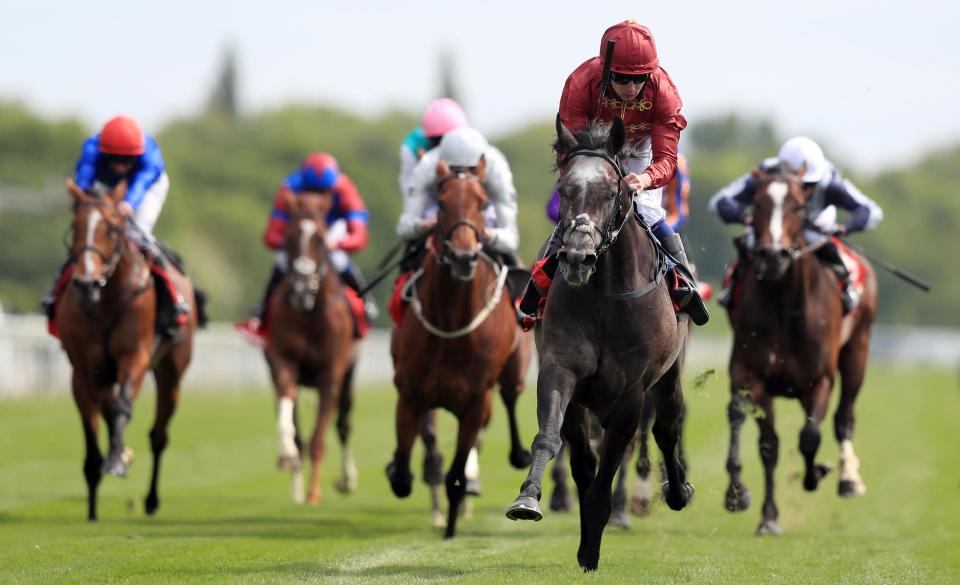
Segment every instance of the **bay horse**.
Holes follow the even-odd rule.
[[[394,382],[398,390],[396,417],[397,448],[386,470],[392,490],[397,497],[404,498],[411,494],[413,477],[410,467],[411,448],[422,427],[424,418],[431,409],[444,408],[456,416],[459,423],[456,452],[445,478],[448,508],[445,538],[455,536],[458,511],[466,493],[465,465],[481,430],[490,419],[493,388],[512,371],[520,380],[507,382],[510,389],[522,387],[523,364],[511,361],[523,339],[515,320],[515,308],[506,288],[507,268],[499,264],[484,251],[484,213],[489,203],[482,185],[485,169],[483,159],[475,169],[457,169],[456,173],[441,159],[436,171],[439,184],[437,224],[422,268],[412,276],[409,284],[410,304],[391,340],[391,351],[395,366]]]
[[[279,442],[278,468],[291,470],[293,501],[317,504],[321,499],[319,471],[326,451],[325,435],[333,412],[338,412],[337,428],[342,449],[341,474],[335,483],[337,491],[348,492],[356,488],[357,472],[348,441],[350,432],[349,413],[352,403],[352,382],[358,344],[354,337],[354,322],[343,285],[328,257],[326,217],[334,201],[328,193],[310,193],[298,195],[288,194],[286,203],[290,216],[287,223],[284,247],[288,264],[285,277],[268,300],[267,312],[269,316],[268,341],[264,352],[278,400],[277,427]],[[296,401],[299,385],[314,387],[319,395],[316,423],[310,444],[311,467],[308,492],[305,499],[302,466],[302,447],[296,415]]]
[[[877,312],[877,287],[874,273],[863,258],[858,258],[865,272],[865,287],[858,307],[844,318],[839,283],[834,271],[814,256],[813,252],[827,240],[809,244],[803,235],[807,222],[806,194],[798,178],[788,173],[768,174],[758,170],[753,173],[758,182],[753,213],[754,246],[739,259],[740,287],[729,315],[734,335],[729,367],[732,398],[728,406],[730,442],[726,466],[730,481],[725,497],[725,507],[732,512],[747,510],[752,500],[742,480],[739,441],[741,427],[749,413],[754,413],[760,430],[760,452],[765,474],[765,494],[758,534],[779,534],[778,512],[774,497],[774,470],[778,460],[779,439],[775,431],[773,397],[798,398],[807,420],[800,434],[799,449],[805,460],[804,489],[813,492],[830,467],[814,461],[821,439],[819,426],[826,414],[835,376],[841,373],[841,395],[834,419],[836,439],[841,445],[839,495],[859,496],[866,492],[853,446],[854,404],[864,379],[871,327]]]
[[[153,462],[149,492],[145,500],[145,512],[154,515],[159,506],[158,488],[160,461],[169,439],[167,428],[179,401],[181,379],[191,359],[193,334],[198,325],[199,302],[194,302],[181,336],[175,341],[157,336],[155,332],[158,298],[148,262],[133,241],[128,238],[128,220],[118,208],[126,193],[127,183],[122,181],[110,194],[96,196],[88,194],[68,179],[67,186],[73,202],[71,258],[72,266],[71,285],[65,288],[56,303],[57,332],[72,367],[72,393],[81,417],[87,450],[83,468],[88,490],[88,520],[97,520],[97,492],[103,473],[124,478],[133,457],[133,451],[125,445],[124,435],[147,371],[152,371],[156,382],[157,402],[154,423],[149,433]],[[170,271],[184,297],[197,299],[190,280],[182,274]],[[101,416],[106,420],[109,436],[109,448],[105,460],[97,443]]]
[[[585,572],[598,569],[602,534],[611,512],[611,485],[627,445],[635,437],[648,388],[658,414],[652,430],[664,457],[668,480],[664,487],[664,499],[673,510],[683,509],[694,495],[678,456],[683,398],[680,377],[689,317],[676,314],[665,282],[666,261],[653,236],[634,219],[632,199],[624,188],[622,161],[627,134],[620,118],[609,127],[591,124],[574,136],[557,117],[555,149],[562,164],[559,181],[563,246],[558,267],[565,277],[554,279],[537,332],[541,361],[537,390],[538,433],[532,444],[533,463],[517,498],[507,510],[507,517],[516,520],[540,520],[541,479],[548,461],[556,456],[563,438],[571,453],[571,469],[579,495],[581,536],[576,559]],[[588,441],[587,412],[594,412],[604,429],[599,465]]]

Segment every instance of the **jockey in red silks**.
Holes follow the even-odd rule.
[[[589,58],[570,74],[565,84],[560,102],[559,115],[563,124],[574,133],[592,122],[609,125],[619,116],[626,126],[628,155],[622,160],[626,171],[625,182],[634,192],[635,211],[645,222],[669,254],[684,267],[684,278],[677,278],[678,286],[670,292],[674,303],[698,324],[706,323],[709,316],[691,275],[681,239],[668,222],[661,201],[663,188],[673,179],[677,169],[677,146],[680,133],[688,124],[681,112],[682,102],[674,82],[660,64],[654,39],[649,29],[630,19],[606,29],[601,41],[601,55],[605,53],[608,40],[616,41],[612,57],[610,83],[604,94],[600,95],[604,64],[601,56]],[[539,319],[540,300],[543,293],[532,280],[518,308],[519,319],[526,329]],[[543,258],[550,258],[562,247],[561,230],[555,230],[545,247]]]
[[[784,142],[776,157],[767,158],[757,166],[764,173],[784,171],[797,175],[802,182],[811,224],[804,232],[804,238],[808,244],[818,243],[831,235],[847,234],[873,229],[883,220],[883,212],[879,205],[863,193],[851,182],[843,177],[831,161],[826,159],[820,146],[809,137],[795,136]],[[746,249],[753,248],[752,205],[758,182],[751,173],[747,173],[717,192],[710,200],[709,207],[724,223],[738,223],[747,226],[744,242]],[[851,274],[833,240],[825,242],[814,254],[833,268],[841,281],[845,314],[853,310],[859,302],[858,292],[852,281]],[[731,308],[738,272],[734,263],[728,270],[729,282],[717,298],[721,305]],[[841,223],[836,222],[837,207],[849,213],[848,219]]]
[[[145,134],[137,119],[120,114],[107,122],[99,133],[93,135],[84,142],[76,167],[74,179],[77,186],[92,195],[100,196],[111,192],[121,180],[127,181],[128,189],[124,199],[119,205],[120,211],[135,227],[127,234],[144,252],[150,263],[151,272],[155,275],[159,294],[170,301],[160,303],[158,309],[158,330],[171,337],[175,337],[181,325],[186,323],[190,308],[188,301],[178,292],[174,278],[170,274],[165,253],[152,234],[168,193],[169,181],[160,147],[152,136]],[[70,263],[69,259],[62,266],[53,286],[43,298],[42,305],[48,317],[52,319],[57,297],[62,289],[63,275]]]
[[[311,192],[332,192],[333,204],[327,218],[328,231],[326,238],[331,250],[329,258],[345,284],[358,293],[367,285],[358,266],[349,260],[349,254],[364,250],[368,241],[368,213],[365,204],[352,180],[340,171],[337,161],[332,155],[317,151],[307,156],[300,167],[284,179],[275,197],[272,212],[263,236],[263,242],[269,249],[277,251],[275,264],[262,300],[253,317],[235,326],[242,335],[256,345],[263,347],[266,341],[266,308],[271,294],[286,272],[288,262],[283,247],[287,222],[289,218],[286,201],[287,195]],[[364,296],[364,308],[368,322],[377,318],[377,309],[372,297]]]

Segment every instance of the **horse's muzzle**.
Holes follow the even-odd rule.
[[[587,283],[592,275],[595,271],[598,257],[595,251],[589,250],[570,249],[561,251],[559,260],[561,269],[568,284],[572,286],[581,286]]]
[[[469,282],[474,278],[479,261],[480,246],[472,250],[466,251],[453,247],[449,242],[445,242],[442,261],[449,265],[451,270],[452,276],[456,279],[465,282]]]
[[[792,256],[788,250],[778,250],[771,248],[761,248],[755,251],[758,267],[758,277],[763,280],[774,281],[782,280],[785,276],[792,262]]]
[[[100,280],[84,278],[74,278],[72,283],[82,304],[89,306],[98,303],[101,297],[101,291],[103,284]]]

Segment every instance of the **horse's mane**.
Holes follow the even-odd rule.
[[[605,150],[612,126],[610,123],[593,120],[581,129],[571,132],[577,143],[577,149],[590,150]],[[558,136],[551,145],[557,155],[553,170],[558,170],[558,162],[562,162],[567,152],[562,145]],[[645,143],[641,141],[635,145],[627,144],[618,154],[625,157],[639,155],[642,148],[638,148]]]

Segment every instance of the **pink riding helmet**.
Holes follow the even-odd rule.
[[[452,130],[468,126],[467,118],[461,106],[454,100],[447,98],[442,98],[434,101],[429,105],[425,113],[422,126],[425,136],[433,138],[443,136]]]

